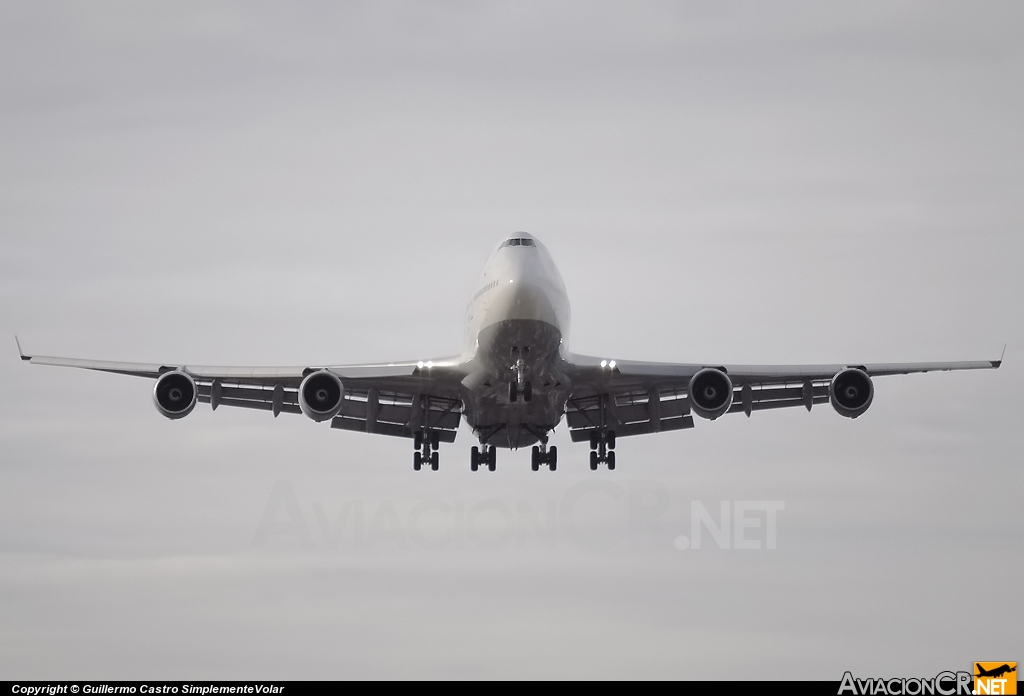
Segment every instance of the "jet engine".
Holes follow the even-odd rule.
[[[728,412],[733,400],[733,384],[727,374],[721,370],[714,368],[704,368],[696,373],[689,382],[689,399],[692,411],[700,417],[713,420]]]
[[[873,397],[873,382],[866,372],[858,368],[848,368],[841,371],[834,376],[829,387],[830,400],[833,407],[840,415],[850,418],[856,418],[865,412],[871,404]]]
[[[194,409],[197,399],[197,390],[196,385],[192,377],[186,373],[179,370],[175,370],[164,373],[157,379],[154,389],[154,400],[156,407],[161,414],[170,419],[179,419],[185,417]]]
[[[305,415],[315,421],[319,422],[332,419],[338,414],[342,406],[344,390],[341,380],[332,372],[325,370],[320,370],[311,373],[304,378],[299,387],[299,404],[302,411]]]

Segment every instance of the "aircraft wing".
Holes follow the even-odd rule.
[[[316,365],[300,367],[265,367],[203,366],[174,363],[139,363],[28,355],[18,345],[22,360],[38,365],[68,367],[155,379],[166,372],[179,370],[191,376],[196,383],[198,403],[210,403],[214,411],[221,405],[271,411],[275,417],[281,413],[300,413],[298,390],[303,378],[311,372],[326,369],[338,376],[344,387],[344,397],[340,413],[331,421],[331,427],[349,430],[407,437],[424,428],[436,430],[441,442],[453,442],[463,413],[460,386],[471,365],[452,358],[425,361],[348,365]]]
[[[591,432],[601,428],[601,420],[619,436],[625,436],[694,427],[688,396],[689,381],[697,372],[708,367],[720,369],[728,375],[733,384],[733,398],[729,413],[742,412],[749,416],[752,411],[799,406],[811,409],[813,404],[829,403],[829,384],[836,374],[850,367],[859,368],[872,377],[888,375],[958,370],[997,369],[1002,360],[942,362],[796,365],[726,365],[710,363],[667,363],[604,359],[599,357],[570,354],[565,357],[574,389],[566,407],[568,427],[573,441],[588,440]]]

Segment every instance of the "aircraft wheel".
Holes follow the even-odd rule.
[[[595,450],[598,448],[598,444],[599,440],[598,433],[595,431],[590,433],[590,446],[591,450]]]
[[[616,441],[616,436],[614,431],[608,431],[607,436],[607,445],[609,449],[614,449]]]
[[[590,456],[590,468],[592,471],[596,471],[598,467],[598,456],[596,451],[591,451]]]
[[[615,469],[615,453],[616,452],[612,451],[607,453],[607,466],[610,471]]]
[[[553,446],[549,448],[548,455],[548,459],[550,470],[554,471],[557,465],[557,446]]]
[[[421,470],[422,464],[422,456],[421,452],[417,451],[414,454],[414,459],[413,466],[415,471]]]
[[[432,470],[437,471],[439,467],[439,452],[435,452],[430,455],[429,462],[430,460],[430,466]]]
[[[430,433],[430,443],[431,449],[435,450],[439,450],[439,434],[435,431]]]

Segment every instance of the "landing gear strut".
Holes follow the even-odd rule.
[[[496,447],[483,445],[482,450],[474,445],[471,450],[471,471],[477,471],[480,466],[485,466],[492,472],[496,470]]]
[[[605,431],[593,431],[590,436],[590,444],[591,448],[590,457],[590,466],[591,470],[597,470],[599,464],[603,463],[607,465],[608,470],[615,470],[615,454],[614,450],[616,439],[614,430],[607,430]]]
[[[439,467],[439,437],[437,431],[417,431],[414,436],[414,455],[413,464],[414,470],[419,471],[423,466],[427,466],[432,470],[437,471]]]

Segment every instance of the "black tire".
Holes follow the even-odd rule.
[[[423,439],[423,432],[417,431],[414,435],[414,449],[418,450],[422,449]]]
[[[616,441],[616,436],[614,431],[608,431],[607,436],[607,445],[609,449],[614,449]]]
[[[437,471],[439,467],[439,453],[435,452],[431,454],[429,459],[431,468],[432,470]]]
[[[421,470],[422,464],[422,456],[421,452],[417,451],[414,454],[414,463],[413,461],[414,470],[417,471]]]
[[[488,467],[489,471],[494,472],[496,469],[496,462],[492,461],[488,462]]]
[[[598,467],[598,456],[596,451],[591,451],[590,456],[590,468],[592,471],[596,471]]]
[[[610,471],[615,469],[615,453],[616,452],[612,451],[607,453],[607,467]]]
[[[473,446],[471,449],[471,470],[475,472],[478,470],[480,461],[479,451],[477,447]]]
[[[431,449],[435,450],[439,450],[439,435],[436,431],[430,432],[430,443]]]
[[[528,381],[524,383],[523,396],[525,402],[530,402],[532,399],[532,383]]]
[[[553,471],[557,463],[557,446],[550,446],[548,453],[548,461],[550,465]]]
[[[549,462],[549,470],[553,472],[557,469],[557,462],[553,460]]]

